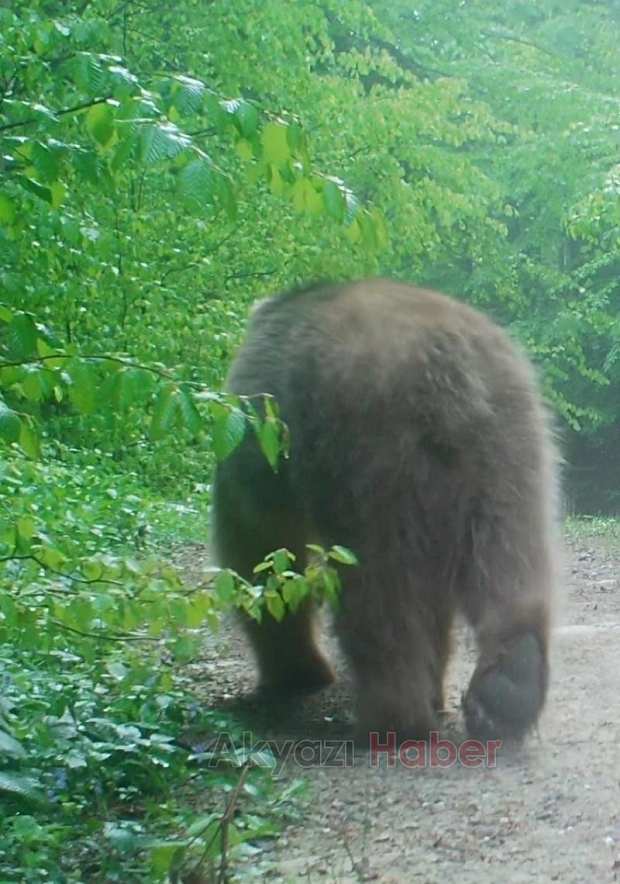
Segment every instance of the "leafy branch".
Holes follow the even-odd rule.
[[[97,98],[79,103],[70,107],[57,110],[46,109],[56,118],[76,113],[102,104],[106,104],[114,97],[110,94],[102,98]],[[40,123],[40,118],[33,117],[28,119],[0,125],[0,133]]]

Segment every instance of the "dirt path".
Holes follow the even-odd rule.
[[[314,766],[304,772],[311,782],[307,817],[257,854],[251,865],[258,880],[348,883],[365,881],[482,884],[555,881],[574,884],[620,881],[620,553],[609,553],[601,542],[594,542],[569,549],[566,567],[566,590],[556,634],[552,689],[539,734],[517,753],[499,750],[496,767],[467,768],[457,763],[448,768],[371,768],[368,755],[357,758],[353,767]],[[349,707],[346,680],[326,695],[269,719],[268,736],[281,740],[286,736],[336,737],[343,731],[342,714]],[[224,695],[238,694],[250,684],[245,645],[234,636],[225,658],[212,662],[216,681]],[[466,640],[454,661],[448,696],[451,712],[446,721],[447,733],[457,744],[463,739],[458,701],[472,667],[474,653]],[[300,768],[289,761],[281,776],[291,778],[300,775]]]

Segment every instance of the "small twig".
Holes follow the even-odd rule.
[[[90,360],[97,362],[111,362],[119,364],[127,368],[141,369],[163,379],[175,382],[181,386],[211,393],[206,384],[198,381],[182,380],[166,371],[128,359],[109,355],[56,353],[54,354],[21,360],[11,361],[0,360],[0,368],[27,366],[46,363],[46,361],[63,359],[68,361],[73,359]],[[233,397],[243,402],[254,400],[262,400],[274,398],[266,394],[251,394]],[[213,393],[213,398],[221,394]]]
[[[52,618],[51,621],[58,629],[77,635],[81,637],[114,643],[126,643],[131,642],[157,644],[160,639],[156,636],[144,636],[133,633],[114,634],[108,633],[96,633],[83,631]]]
[[[128,368],[138,368],[149,372],[159,377],[173,381],[178,380],[173,375],[163,370],[122,358],[109,355],[102,356],[90,354],[74,354],[58,353],[45,356],[35,357],[28,359],[13,361],[0,361],[0,368],[25,366],[45,363],[46,361],[62,359],[69,360],[76,358],[86,360],[91,360],[99,362],[113,362]],[[190,386],[202,389],[206,386],[198,382],[183,381],[183,386]]]
[[[54,115],[58,117],[78,112],[85,109],[107,102],[111,96],[97,99],[79,104],[69,108],[62,109],[57,111],[53,111]],[[26,126],[39,121],[39,117],[33,117],[26,120],[6,124],[0,127],[0,132],[6,131]]]
[[[538,43],[519,37],[516,35],[498,30],[489,30],[491,31],[482,32],[481,36],[489,38],[503,40],[513,42],[532,48],[553,58],[558,58],[557,54]]]
[[[220,865],[216,884],[226,884],[226,877],[229,866],[228,860],[229,838],[229,832],[239,795],[244,785],[248,775],[249,765],[243,765],[239,778],[228,800],[218,825],[213,835],[205,846],[202,856],[192,868],[193,873],[200,871],[204,864],[217,837],[221,835]],[[194,844],[201,836],[200,832],[191,840]]]
[[[267,277],[272,276],[281,270],[284,264],[267,271],[259,271],[253,272],[228,274],[225,278],[226,281],[238,279]]]
[[[22,555],[13,555],[0,558],[0,564],[7,563],[13,561],[32,561],[47,572],[51,573],[55,576],[74,582],[88,585],[97,584],[106,584],[121,587],[124,585],[122,581],[102,577],[96,578],[92,578],[78,577],[55,569],[48,565],[33,554],[26,554]]]
[[[229,830],[233,817],[239,795],[245,783],[249,770],[249,766],[244,766],[234,790],[230,797],[220,824],[222,834],[220,866],[218,878],[218,884],[226,884],[226,877],[228,869],[228,864]]]

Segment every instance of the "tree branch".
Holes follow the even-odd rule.
[[[60,117],[66,115],[78,112],[100,104],[106,103],[112,96],[105,97],[96,99],[76,105],[72,107],[52,112],[56,117]],[[39,117],[33,117],[26,120],[10,123],[0,126],[0,132],[7,131],[26,126],[39,121]]]

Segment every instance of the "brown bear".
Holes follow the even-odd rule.
[[[558,460],[549,422],[530,363],[505,333],[481,313],[447,296],[400,282],[381,279],[313,286],[264,300],[253,310],[246,339],[233,362],[225,390],[246,396],[273,395],[290,433],[290,454],[274,472],[250,430],[235,452],[216,466],[213,490],[213,541],[217,563],[252,581],[254,567],[271,551],[284,547],[294,553],[300,571],[308,561],[307,543],[339,544],[353,550],[360,564],[341,568],[342,590],[333,625],[355,680],[359,731],[397,734],[398,739],[424,738],[437,726],[454,617],[460,611],[475,630],[479,659],[462,703],[469,734],[481,738],[520,738],[536,724],[547,693],[550,614],[556,574],[556,481]],[[245,625],[258,661],[261,685],[279,690],[315,690],[331,682],[334,673],[315,643],[311,602],[278,622],[268,614]]]

